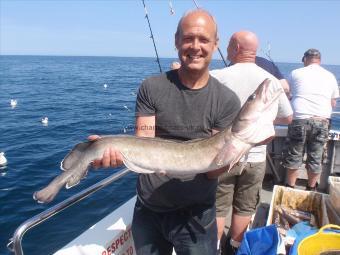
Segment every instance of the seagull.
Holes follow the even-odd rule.
[[[129,111],[131,110],[125,105],[124,104],[124,108]]]
[[[48,123],[48,117],[43,117],[45,118],[42,118],[41,122],[45,125],[49,124]]]
[[[0,152],[0,166],[5,166],[7,164],[7,160],[5,156],[4,152]]]
[[[11,99],[10,102],[11,107],[14,108],[15,108],[17,104],[17,100],[13,99]]]

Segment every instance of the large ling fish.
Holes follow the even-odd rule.
[[[61,169],[65,171],[53,180],[46,188],[34,193],[33,197],[40,202],[48,202],[52,201],[61,188],[65,185],[69,188],[77,184],[87,173],[92,161],[98,158],[101,158],[106,148],[113,147],[121,152],[125,166],[134,172],[147,174],[156,173],[165,174],[173,177],[182,178],[187,178],[196,174],[206,172],[225,167],[230,170],[235,163],[253,146],[267,139],[275,134],[273,123],[277,113],[278,106],[277,99],[283,91],[282,89],[276,90],[272,88],[270,80],[266,79],[259,86],[253,94],[248,98],[230,127],[209,138],[195,140],[184,142],[179,142],[156,138],[146,138],[124,135],[104,136],[96,140],[77,144],[64,159],[61,164]]]

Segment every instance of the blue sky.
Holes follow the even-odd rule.
[[[145,56],[154,57],[155,55],[143,7],[141,0],[58,0],[0,0],[0,54],[49,55],[126,56]],[[340,64],[340,1],[335,0],[331,1],[260,1],[196,0],[197,4],[211,12],[215,16],[219,26],[220,48],[225,56],[226,46],[232,33],[242,29],[251,30],[257,34],[261,43],[260,54],[267,51],[270,44],[270,55],[277,62],[299,62],[305,50],[312,47],[317,48],[321,51],[323,63],[330,64]],[[174,45],[174,33],[179,19],[186,10],[195,8],[193,0],[145,0],[160,57],[177,57]],[[175,14],[170,16],[170,3],[172,4]],[[215,54],[214,58],[219,58],[219,54]]]

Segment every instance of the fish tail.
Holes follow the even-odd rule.
[[[40,203],[47,203],[52,201],[58,193],[63,186],[65,185],[68,178],[69,174],[70,173],[66,172],[62,174],[53,179],[46,187],[38,191],[33,194],[33,199]]]
[[[52,201],[59,191],[61,187],[60,187],[56,185],[51,185],[51,184],[33,194],[33,199],[37,201],[39,203],[47,203]]]

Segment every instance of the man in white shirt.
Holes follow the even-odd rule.
[[[298,174],[298,169],[302,164],[305,147],[307,148],[307,155],[306,166],[308,177],[308,183],[305,190],[316,190],[318,181],[322,168],[321,164],[324,145],[327,141],[329,128],[329,120],[331,116],[332,110],[336,105],[336,99],[339,95],[338,85],[335,76],[330,72],[320,66],[321,60],[321,53],[316,49],[309,49],[304,54],[302,60],[304,67],[292,71],[289,78],[291,97],[291,102],[294,113],[293,118],[293,122],[289,125],[288,132],[289,144],[288,149],[288,153],[282,164],[287,168],[287,182],[286,186],[294,187]]]
[[[231,224],[231,239],[227,242],[226,254],[230,255],[235,254],[250,221],[252,216],[255,212],[259,202],[259,198],[266,166],[266,145],[261,145],[253,148],[242,162],[233,168],[231,172],[239,172],[236,176],[231,176],[226,173],[219,176],[219,181],[216,196],[216,209],[219,241],[222,236],[225,223],[225,218],[229,207],[232,206],[233,210]],[[258,46],[258,40],[255,34],[248,31],[240,31],[233,34],[230,40],[227,50],[228,54],[228,58],[234,65],[223,69],[210,71],[211,75],[218,79],[222,83],[234,91],[239,98],[242,105],[264,79],[269,78],[272,84],[271,89],[275,89],[282,88],[281,83],[272,75],[255,64],[256,53]],[[291,121],[292,115],[292,110],[286,96],[283,92],[278,101],[276,122],[282,124],[287,124]],[[223,244],[221,244],[222,251],[224,249]]]

